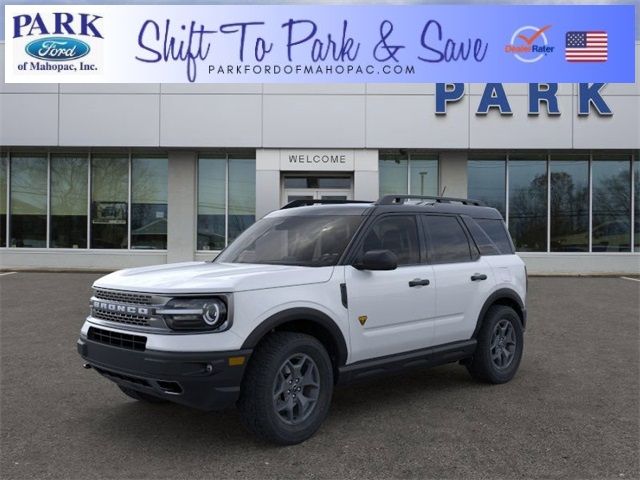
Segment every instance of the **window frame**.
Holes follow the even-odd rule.
[[[230,197],[229,192],[229,163],[235,159],[244,160],[252,160],[256,163],[256,150],[250,150],[242,149],[238,151],[231,150],[217,151],[206,151],[198,152],[196,156],[195,195],[195,227],[194,250],[196,254],[200,254],[221,253],[229,244],[229,201]],[[225,240],[223,248],[218,250],[214,249],[204,250],[198,248],[198,235],[200,184],[200,159],[207,160],[217,160],[225,162],[224,194],[225,201],[224,216],[224,236]],[[243,156],[247,151],[246,158],[237,158],[237,156]],[[254,177],[256,182],[253,188],[257,188],[257,178]],[[255,170],[253,175],[257,175],[257,170]],[[254,218],[254,224],[259,219]],[[254,206],[254,216],[255,218],[255,204]]]
[[[362,250],[365,239],[378,222],[387,218],[400,216],[405,217],[413,217],[415,223],[418,242],[418,263],[398,265],[397,268],[414,267],[428,264],[426,244],[418,216],[419,214],[415,212],[402,212],[396,212],[384,213],[377,215],[372,215],[369,219],[362,222],[358,231],[356,231],[352,244],[347,246],[344,255],[345,261],[340,260],[336,265],[348,265],[353,266],[364,252]]]
[[[168,154],[165,150],[155,151],[147,149],[138,150],[118,148],[72,148],[46,149],[34,147],[29,149],[3,149],[0,154],[0,158],[6,159],[7,165],[6,185],[7,199],[7,212],[5,226],[5,246],[0,249],[23,251],[94,251],[107,252],[166,253],[168,249],[156,249],[144,250],[131,248],[131,218],[132,178],[131,174],[133,158],[149,156],[168,159]],[[91,208],[93,184],[92,179],[92,159],[104,155],[119,155],[127,158],[128,166],[128,187],[127,199],[128,203],[127,212],[128,217],[127,236],[127,248],[117,249],[109,249],[91,248]],[[52,156],[64,156],[64,155],[87,156],[87,196],[86,200],[87,214],[87,246],[82,248],[62,247],[51,247],[50,237],[51,233],[51,162]],[[24,155],[36,155],[45,156],[47,163],[46,220],[46,246],[37,248],[11,247],[9,243],[11,236],[11,157]]]

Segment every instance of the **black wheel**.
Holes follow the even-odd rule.
[[[119,385],[118,385],[120,389],[123,393],[131,398],[139,401],[143,401],[151,403],[165,403],[166,400],[146,393],[135,390]]]
[[[238,405],[243,423],[248,429],[261,438],[274,443],[285,445],[297,444],[311,437],[318,429],[328,414],[333,388],[333,372],[331,360],[322,344],[315,338],[306,334],[291,332],[274,332],[262,341],[256,349],[246,370],[241,388],[241,394]]]
[[[519,366],[523,350],[523,335],[521,322],[519,316],[512,308],[500,305],[491,307],[487,312],[477,338],[478,344],[473,357],[466,365],[469,372],[473,378],[485,382],[497,384],[508,382],[513,378]]]

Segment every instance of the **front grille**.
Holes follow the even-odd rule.
[[[147,338],[142,336],[126,334],[92,327],[90,327],[88,333],[88,339],[96,342],[127,349],[141,351],[145,351]]]
[[[131,325],[142,326],[150,326],[149,318],[145,316],[114,312],[103,310],[93,309],[92,316],[95,318],[115,322]]]
[[[152,302],[152,295],[139,293],[124,292],[109,290],[95,289],[95,298],[110,301],[142,305],[150,305]]]

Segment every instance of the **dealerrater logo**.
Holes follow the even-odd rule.
[[[55,72],[74,71],[95,72],[100,69],[101,55],[88,57],[92,49],[90,42],[100,41],[104,39],[100,29],[101,16],[93,14],[79,13],[56,12],[48,15],[39,13],[32,15],[26,14],[13,16],[13,39],[21,40],[25,53],[34,60],[20,61],[17,65],[18,71],[36,71]],[[100,53],[102,45],[98,45]]]
[[[546,33],[551,28],[551,24],[543,27],[529,26],[524,26],[519,28],[513,33],[509,44],[505,45],[505,52],[509,54],[513,54],[515,58],[524,63],[533,63],[539,61],[547,55],[554,52],[555,47],[550,45]]]

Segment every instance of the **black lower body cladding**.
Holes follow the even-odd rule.
[[[220,410],[234,405],[238,398],[243,374],[252,351],[251,349],[223,352],[168,352],[148,350],[140,351],[104,344],[84,338],[78,339],[77,346],[78,352],[87,364],[103,376],[122,386],[187,406],[203,410]]]

